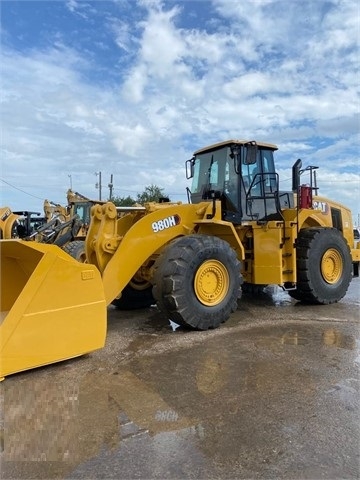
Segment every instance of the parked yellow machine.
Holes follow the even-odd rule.
[[[65,251],[75,258],[80,261],[85,261],[85,239],[90,223],[90,215],[91,207],[97,203],[97,202],[69,189],[67,192],[67,205],[63,206],[47,200],[44,201],[43,209],[44,213],[28,211],[13,211],[8,207],[0,207],[0,239],[7,239],[18,238],[28,241],[36,241],[42,243],[58,245]]]
[[[10,238],[14,238],[18,237],[17,227],[19,215],[15,214],[9,207],[0,207],[0,239]]]
[[[46,219],[42,216],[40,212],[27,211],[13,211],[8,207],[0,207],[0,239],[23,238],[30,236],[32,234],[45,223]]]
[[[300,159],[293,166],[293,191],[280,191],[274,160],[275,145],[237,140],[230,140],[198,150],[186,163],[187,176],[192,182],[188,204],[164,202],[148,204],[128,210],[126,214],[119,217],[116,207],[111,203],[92,207],[90,227],[86,239],[86,264],[79,263],[55,246],[29,244],[24,247],[20,241],[1,241],[2,274],[1,293],[3,323],[0,328],[1,344],[1,376],[68,358],[101,347],[105,341],[106,305],[112,303],[121,307],[147,306],[155,303],[175,323],[202,330],[219,327],[237,307],[242,288],[278,284],[295,299],[308,303],[327,304],[339,301],[345,295],[353,275],[359,275],[360,248],[353,249],[353,229],[351,213],[346,207],[317,195],[316,166],[302,170]],[[92,325],[92,343],[84,343],[84,332],[88,337],[88,325]],[[63,343],[63,351],[51,353],[52,343],[59,343]],[[309,174],[309,184],[301,185],[301,175]],[[62,291],[60,302],[49,292]]]
[[[70,255],[79,261],[86,262],[85,251],[85,240],[90,222],[90,212],[92,207],[98,202],[70,189],[67,192],[67,203],[66,207],[47,200],[44,201],[44,210],[48,225],[53,225],[52,229],[49,233],[49,243],[54,243],[59,246]]]

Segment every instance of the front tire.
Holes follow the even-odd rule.
[[[158,259],[155,266],[153,294],[159,308],[169,319],[178,324],[201,330],[217,327],[228,319],[231,313],[237,309],[237,300],[240,295],[240,286],[242,279],[240,272],[240,264],[235,252],[228,243],[217,237],[201,235],[189,235],[172,241]]]
[[[288,292],[291,297],[306,303],[315,304],[329,304],[337,302],[346,295],[352,276],[352,262],[349,247],[342,235],[341,232],[334,228],[328,228],[314,227],[300,231],[297,241],[297,284],[296,289]]]
[[[81,263],[86,263],[85,241],[76,240],[68,243],[61,248],[71,256]]]

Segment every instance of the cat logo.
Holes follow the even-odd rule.
[[[316,211],[317,210],[326,215],[327,214],[329,213],[329,206],[326,202],[318,201],[313,201],[313,207]]]

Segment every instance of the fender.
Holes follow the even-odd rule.
[[[173,239],[196,232],[198,228],[198,222],[206,217],[212,207],[210,203],[204,202],[200,204],[173,204],[146,214],[132,225],[122,238],[117,248],[104,269],[102,276],[106,301],[109,305],[115,297],[116,298],[143,264],[154,254],[159,253],[163,247]],[[226,228],[228,222],[219,222]],[[231,223],[229,230],[234,231]],[[218,208],[220,214],[221,207],[219,203]]]

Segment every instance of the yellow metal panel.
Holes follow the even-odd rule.
[[[1,314],[0,337],[0,378],[13,373],[78,356],[105,346],[107,313],[101,277],[97,269],[93,265],[79,263],[56,246],[11,240],[0,241],[1,255]]]
[[[244,247],[240,239],[237,231],[232,223],[219,220],[212,221],[208,220],[202,220],[195,223],[198,225],[198,233],[206,235],[215,236],[221,238],[229,243],[230,245],[236,252],[239,260],[244,260],[245,254]]]
[[[254,227],[253,231],[254,239],[254,247],[253,276],[252,283],[257,284],[281,284],[283,280],[282,272],[283,268],[282,250],[280,246],[282,242],[283,231],[281,226],[274,226],[270,227],[269,224],[275,222],[269,222],[266,227]]]
[[[2,238],[7,239],[11,239],[12,235],[12,230],[15,222],[20,216],[16,214],[13,213],[9,207],[0,207],[0,230],[2,234]]]
[[[360,242],[359,242],[356,248],[351,249],[351,253],[352,261],[355,262],[359,262],[360,260]]]

